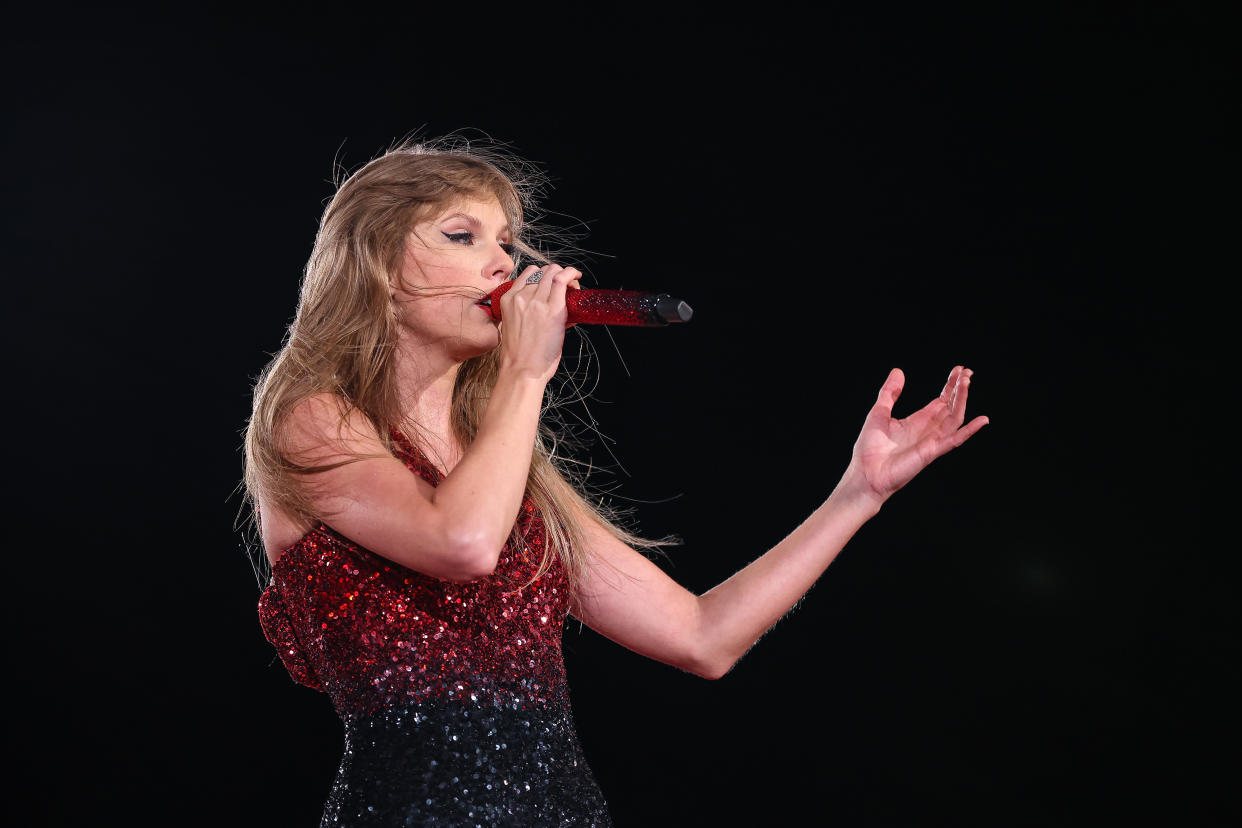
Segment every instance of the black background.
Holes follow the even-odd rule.
[[[10,18],[4,36],[8,523],[9,737],[14,825],[315,825],[342,743],[327,697],[292,684],[257,626],[257,584],[234,520],[251,381],[280,343],[336,164],[351,171],[408,133],[478,129],[542,166],[555,182],[546,203],[565,226],[589,229],[580,261],[599,286],[669,289],[695,307],[691,324],[659,330],[590,330],[603,375],[592,410],[623,468],[615,473],[647,536],[681,535],[665,568],[690,590],[705,591],[782,538],[831,491],[873,395],[893,365],[908,374],[900,415],[935,395],[955,362],[975,368],[970,407],[993,424],[904,489],[857,537],[800,606],[719,682],[706,682],[636,656],[575,625],[564,642],[581,738],[620,827],[727,821],[853,825],[1098,825],[1148,816],[1190,826],[1237,820],[1238,569],[1231,517],[1234,377],[1226,286],[1238,278],[1237,76],[1225,16],[1193,4],[1015,8],[918,14],[891,6],[863,15],[585,8],[549,22],[521,10],[181,11],[158,17],[57,7]]]

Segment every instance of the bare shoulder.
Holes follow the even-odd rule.
[[[309,396],[298,403],[291,409],[280,427],[282,446],[293,461],[306,465],[316,465],[337,462],[347,457],[372,454],[385,454],[385,448],[374,426],[364,413],[349,407],[340,397],[326,392]]]
[[[277,440],[286,459],[304,468],[290,472],[290,480],[305,496],[310,512],[351,541],[375,553],[421,571],[426,571],[423,549],[438,550],[443,543],[434,506],[434,487],[412,471],[388,448],[370,418],[333,394],[317,394],[295,403],[278,425]],[[283,514],[260,499],[262,533],[269,558],[276,558],[312,529],[295,514]],[[265,511],[270,507],[272,514],[270,522]]]
[[[330,393],[319,393],[299,401],[277,425],[277,439],[288,460],[306,466],[329,466],[362,456],[387,454],[375,428],[367,417],[356,409],[350,410],[342,398]],[[278,506],[275,501],[260,493],[257,499],[260,511],[260,531],[267,556],[273,563],[288,549],[314,528],[310,523]],[[316,499],[322,506],[330,501],[333,475],[313,475],[328,487],[317,485],[311,488],[320,494]]]
[[[294,517],[266,498],[260,497],[258,501],[260,513],[259,525],[262,542],[269,561],[274,565],[282,554],[307,534],[313,527],[308,523]]]

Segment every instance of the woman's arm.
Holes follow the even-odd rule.
[[[318,394],[297,405],[286,419],[285,432],[289,453],[304,465],[345,464],[304,477],[304,485],[317,511],[334,530],[373,552],[416,571],[447,580],[469,581],[491,572],[509,533],[518,512],[534,443],[535,432],[544,386],[536,380],[500,375],[476,439],[450,474],[435,488],[410,471],[387,450],[371,422],[356,409],[342,422],[340,400],[331,394]]]
[[[409,568],[440,578],[466,582],[492,572],[518,515],[529,471],[544,388],[559,362],[567,318],[564,293],[581,274],[576,269],[544,265],[545,278],[537,284],[525,284],[506,293],[499,374],[474,441],[438,487],[429,486],[388,453],[370,421],[356,410],[342,423],[339,400],[331,394],[315,395],[294,408],[285,424],[286,450],[303,465],[328,465],[362,455],[375,455],[306,477],[307,494],[333,528],[360,545]]]
[[[699,597],[682,588],[645,557],[615,539],[601,527],[591,523],[587,535],[592,560],[581,591],[580,619],[598,632],[632,650],[706,678],[717,678],[727,673],[739,658],[805,594],[854,534],[888,498],[936,458],[964,442],[988,422],[984,416],[963,425],[971,371],[955,366],[941,395],[918,412],[899,422],[890,415],[905,378],[895,369],[882,388],[858,438],[849,468],[827,500],[781,543],[724,582]]]

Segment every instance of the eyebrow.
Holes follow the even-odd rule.
[[[441,221],[446,221],[455,218],[459,218],[466,221],[476,228],[481,227],[481,222],[475,217],[463,212],[458,211],[453,213],[448,214],[442,217]],[[511,236],[513,235],[511,227],[507,222],[502,228],[502,233],[506,233]]]

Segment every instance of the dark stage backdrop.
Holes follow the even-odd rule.
[[[1237,820],[1238,563],[1231,521],[1234,359],[1223,286],[1237,280],[1237,74],[1225,19],[1200,6],[1079,8],[799,18],[753,9],[737,14],[586,10],[552,24],[509,12],[227,12],[138,16],[67,9],[12,19],[3,34],[8,518],[9,753],[8,813],[18,825],[314,825],[339,757],[342,733],[326,697],[291,683],[257,625],[258,587],[234,520],[251,381],[280,343],[336,165],[351,171],[414,129],[431,136],[469,127],[506,142],[552,175],[551,219],[587,233],[579,259],[597,286],[671,290],[695,308],[691,324],[660,330],[589,330],[601,377],[591,410],[606,438],[589,450],[633,504],[643,533],[684,538],[662,566],[690,590],[706,591],[790,532],[833,488],[874,392],[894,365],[908,373],[900,414],[934,396],[955,362],[976,369],[970,405],[993,424],[893,498],[794,611],[722,680],[709,683],[639,657],[573,625],[564,644],[582,742],[620,826],[738,823],[885,826],[1101,825],[1150,815],[1171,824],[1209,826]]]

